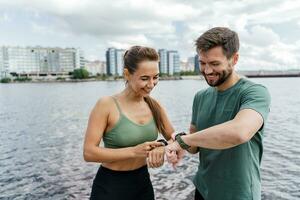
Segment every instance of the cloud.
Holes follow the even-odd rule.
[[[11,20],[8,14],[4,13],[1,15],[0,16],[0,23],[1,21],[4,22],[9,22]]]
[[[270,29],[260,25],[258,25],[253,27],[248,31],[250,32],[244,32],[244,34],[240,34],[241,40],[245,42],[250,43],[257,46],[265,47],[280,42],[280,38],[279,35],[278,35]]]
[[[288,0],[284,1],[282,0],[278,1],[278,0],[273,3],[269,2],[266,6],[261,6],[262,10],[258,12],[251,14],[250,18],[252,22],[252,23],[263,24],[271,23],[276,24],[281,23],[295,19],[299,19],[299,15],[300,3],[299,1]]]
[[[236,31],[239,35],[241,43],[239,68],[246,68],[253,64],[252,68],[276,68],[293,66],[300,67],[299,52],[299,40],[297,36],[300,34],[300,2],[291,0],[251,0],[216,1],[192,0],[187,1],[177,0],[167,0],[163,1],[155,0],[116,0],[112,1],[96,0],[75,0],[71,1],[55,0],[24,0],[8,1],[0,0],[0,11],[6,14],[0,15],[0,22],[5,30],[16,32],[16,28],[10,28],[14,23],[18,28],[27,25],[27,32],[20,31],[20,38],[28,38],[28,43],[52,44],[56,46],[81,46],[87,57],[94,58],[97,54],[103,61],[106,48],[113,46],[120,48],[127,48],[132,45],[140,44],[159,48],[174,49],[179,51],[182,59],[195,55],[194,41],[207,29],[216,26],[227,26]],[[11,36],[7,33],[0,33],[0,41],[18,41],[23,44],[25,40],[20,40],[16,33]]]

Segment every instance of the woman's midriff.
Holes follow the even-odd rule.
[[[144,158],[134,158],[132,159],[128,159],[120,161],[118,161],[107,163],[102,163],[102,167],[103,166],[112,170],[119,171],[129,171],[137,169],[145,165],[146,165],[146,159]]]

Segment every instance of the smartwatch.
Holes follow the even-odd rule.
[[[190,148],[192,146],[190,146],[183,141],[181,137],[182,136],[187,134],[183,132],[180,133],[176,134],[175,139],[178,143],[182,149],[186,150]]]
[[[156,141],[159,142],[163,143],[164,146],[167,146],[168,145],[167,141],[163,139],[160,139]]]

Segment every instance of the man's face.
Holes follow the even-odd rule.
[[[199,55],[200,70],[205,79],[208,84],[209,85],[215,87],[215,86],[219,86],[225,82],[232,73],[233,69],[233,59],[227,59],[222,50],[222,47],[215,47],[205,52],[201,52],[197,55]]]

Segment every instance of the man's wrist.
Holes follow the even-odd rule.
[[[188,135],[184,132],[176,133],[174,132],[171,137],[172,137],[172,140],[175,141],[177,136],[179,136]]]
[[[177,134],[175,138],[175,139],[178,143],[181,148],[185,150],[189,149],[191,146],[185,143],[183,139],[182,138],[183,135],[187,135],[185,134]]]

